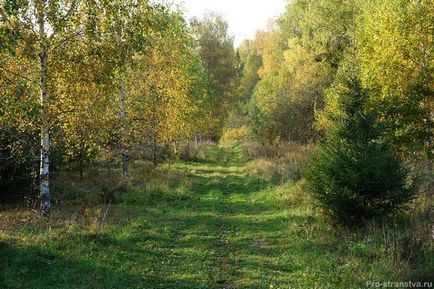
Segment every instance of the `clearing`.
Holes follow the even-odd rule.
[[[205,161],[180,161],[158,168],[161,183],[135,179],[135,187],[122,196],[122,200],[114,204],[85,207],[65,206],[64,213],[56,216],[48,223],[25,209],[3,210],[0,214],[0,288],[111,288],[292,288],[364,288],[366,280],[387,280],[404,277],[389,259],[380,258],[381,245],[368,235],[362,237],[359,233],[346,232],[345,236],[328,228],[300,194],[300,180],[274,185],[248,171],[249,160],[244,157],[242,148],[210,148]]]

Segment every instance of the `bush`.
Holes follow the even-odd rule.
[[[39,145],[33,141],[36,135],[4,126],[0,124],[0,197],[1,203],[21,201],[24,196],[29,196],[35,192],[36,185],[35,178],[39,165]]]
[[[248,134],[248,130],[246,126],[242,126],[238,128],[233,128],[225,130],[221,139],[220,140],[220,144],[224,146],[230,146],[235,144],[239,144],[247,140]]]
[[[309,188],[317,202],[328,213],[342,223],[359,223],[364,220],[383,217],[392,213],[399,209],[413,197],[413,191],[407,183],[407,174],[399,159],[393,155],[388,145],[382,138],[383,128],[378,122],[374,111],[367,111],[364,104],[368,96],[367,90],[363,89],[358,80],[349,80],[337,91],[339,95],[341,108],[343,113],[340,119],[336,119],[328,134],[328,138],[319,148],[305,174]]]
[[[196,141],[192,142],[188,141],[184,144],[182,146],[180,150],[178,155],[180,159],[190,161],[202,161],[206,159],[207,155],[207,151],[211,148],[215,146],[215,143],[212,141],[207,139],[205,140]]]
[[[255,143],[246,144],[244,148],[247,156],[252,160],[249,164],[248,169],[249,173],[253,175],[259,176],[274,184],[281,183],[291,180],[298,180],[302,178],[302,174],[305,169],[305,165],[313,150],[313,146],[309,145],[287,142],[283,142],[274,145]]]

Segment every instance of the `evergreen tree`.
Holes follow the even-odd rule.
[[[365,103],[370,92],[363,88],[358,79],[347,79],[335,90],[339,98],[341,113],[339,118],[335,120],[329,131],[327,140],[319,146],[319,148],[306,172],[306,176],[310,190],[318,203],[327,213],[342,223],[350,224],[359,223],[369,219],[380,218],[395,212],[408,202],[413,197],[413,191],[407,182],[407,173],[400,161],[390,150],[388,143],[384,142],[382,125],[377,120],[376,111],[367,110]]]

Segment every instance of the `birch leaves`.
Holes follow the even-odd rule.
[[[47,216],[51,211],[49,184],[51,151],[56,151],[56,165],[78,167],[82,176],[86,165],[97,160],[103,151],[113,153],[125,177],[129,176],[128,165],[132,159],[141,157],[152,158],[157,161],[159,148],[197,133],[197,127],[194,123],[194,112],[199,111],[196,99],[203,96],[192,96],[192,90],[206,95],[208,91],[193,87],[207,85],[201,69],[191,70],[191,66],[201,65],[194,51],[189,31],[181,13],[167,6],[139,0],[92,1],[87,0],[30,1],[4,1],[0,7],[0,92],[1,96],[0,113],[0,130],[23,131],[30,136],[38,133],[40,146],[40,166],[39,175],[41,210]]]

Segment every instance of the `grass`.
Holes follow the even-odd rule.
[[[319,214],[312,207],[304,191],[303,180],[298,179],[273,182],[251,170],[251,162],[245,157],[241,148],[210,148],[204,161],[181,161],[160,166],[150,177],[134,173],[130,186],[116,203],[93,202],[89,199],[69,205],[66,201],[58,203],[58,209],[48,223],[29,210],[18,208],[10,208],[0,212],[0,288],[93,288],[282,288],[329,288],[333,289],[366,288],[365,281],[404,281],[413,280],[430,281],[433,258],[415,265],[391,255],[378,230],[353,232],[332,229],[322,221]]]

